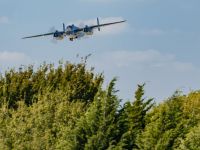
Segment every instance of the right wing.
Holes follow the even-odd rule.
[[[53,35],[55,33],[53,32],[50,33],[42,34],[31,36],[24,37],[21,39],[33,38],[37,37],[46,36]]]

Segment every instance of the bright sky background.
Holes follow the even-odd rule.
[[[138,83],[146,82],[146,96],[150,97],[154,97],[156,101],[160,101],[172,95],[174,91],[178,89],[187,92],[193,90],[200,89],[200,26],[200,1],[198,0],[74,0],[70,1],[62,0],[57,1],[43,0],[0,0],[0,72],[2,73],[9,67],[19,67],[20,65],[35,64],[37,65],[44,61],[56,63],[61,59],[68,60],[72,62],[79,62],[81,58],[76,58],[76,55],[85,56],[91,53],[92,55],[89,59],[88,66],[94,66],[97,73],[104,72],[106,79],[106,85],[113,77],[118,76],[118,81],[116,86],[119,91],[118,95],[124,100],[131,99]],[[126,19],[127,23],[102,29],[100,33],[96,32],[94,36],[71,42],[67,39],[56,43],[51,42],[51,37],[22,40],[21,37],[48,32],[53,26],[61,31],[63,22],[67,25],[74,23],[78,25],[83,24],[95,24],[96,17],[99,17],[101,23],[106,23],[112,21],[118,21],[122,19]]]

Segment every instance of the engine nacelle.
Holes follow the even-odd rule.
[[[64,36],[63,32],[60,32],[56,31],[53,36],[54,38],[58,40],[62,40],[64,37]]]
[[[91,28],[86,25],[84,29],[83,30],[86,35],[92,35],[93,33],[93,32],[92,28]]]

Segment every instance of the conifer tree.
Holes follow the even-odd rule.
[[[138,85],[138,87],[135,93],[135,99],[132,104],[130,102],[126,102],[124,105],[124,108],[121,110],[119,120],[119,124],[122,129],[121,133],[122,133],[121,139],[119,143],[119,147],[121,147],[124,149],[132,149],[137,148],[136,141],[137,136],[144,130],[146,124],[145,123],[145,119],[147,112],[151,109],[154,104],[153,102],[152,104],[153,99],[147,99],[147,101],[144,97],[144,88],[145,84],[141,84],[143,85]]]
[[[74,136],[73,143],[71,149],[80,149],[95,150],[97,149],[102,150],[106,149],[111,145],[116,144],[115,138],[117,134],[118,130],[116,124],[116,117],[117,109],[119,105],[119,101],[115,95],[116,91],[115,92],[114,87],[116,79],[113,79],[110,83],[108,87],[107,91],[105,91],[99,90],[99,91],[95,97],[94,101],[91,105],[91,106],[83,117],[82,117],[77,125],[76,129],[74,131]]]

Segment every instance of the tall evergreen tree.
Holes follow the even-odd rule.
[[[147,112],[151,109],[154,104],[153,102],[152,104],[153,99],[147,99],[147,101],[144,97],[144,88],[145,84],[141,84],[143,85],[138,85],[138,87],[135,93],[135,101],[134,99],[133,103],[127,102],[124,104],[124,108],[121,110],[119,118],[119,124],[121,131],[122,134],[121,139],[119,144],[119,148],[120,146],[124,149],[131,149],[138,148],[136,144],[136,140],[138,135],[144,130],[146,124],[145,123],[145,119]]]
[[[70,148],[73,149],[80,149],[95,150],[97,149],[102,150],[107,149],[110,145],[115,144],[116,144],[115,138],[118,132],[116,124],[116,115],[119,104],[119,100],[117,98],[115,94],[114,86],[116,79],[113,79],[110,83],[108,87],[107,91],[105,91],[99,90],[99,91],[95,97],[94,101],[91,105],[91,106],[83,117],[81,118],[74,131],[74,137],[72,143],[73,143]]]

